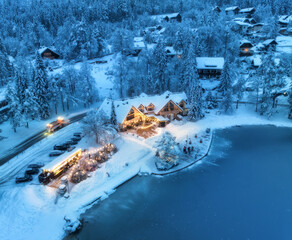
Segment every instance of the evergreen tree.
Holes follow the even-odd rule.
[[[226,59],[225,62],[223,70],[221,75],[220,82],[218,89],[218,91],[222,92],[223,99],[221,103],[221,107],[226,113],[230,113],[233,111],[232,102],[232,80],[230,75],[230,71],[231,72],[229,59]]]
[[[197,121],[198,120],[204,117],[203,108],[202,89],[200,85],[199,86],[199,81],[196,77],[192,82],[190,87],[189,98],[188,96],[189,109],[188,114],[189,120]]]
[[[111,110],[110,123],[111,124],[116,127],[117,125],[117,121],[114,102],[115,101],[111,100],[112,104]]]
[[[6,100],[7,100],[10,107],[10,109],[8,113],[8,117],[10,121],[10,123],[15,133],[18,126],[19,127],[21,126],[23,122],[23,118],[21,112],[22,111],[21,107],[19,103],[19,98],[18,100],[17,94],[15,90],[15,87],[10,84],[9,84],[7,88],[6,96]]]
[[[40,54],[38,53],[37,52],[36,59],[35,76],[33,80],[33,87],[35,100],[38,106],[39,117],[42,119],[47,119],[50,115],[50,109],[49,100],[50,92],[47,74],[43,61]]]

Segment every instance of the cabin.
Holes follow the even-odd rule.
[[[262,42],[260,46],[261,46],[259,50],[264,51],[265,51],[265,52],[270,50],[271,51],[275,51],[276,49],[276,45],[279,44],[275,41],[277,40],[272,39],[268,39],[266,40],[263,42]]]
[[[257,23],[255,24],[248,29],[249,33],[252,33],[253,34],[261,32],[264,25],[263,23]]]
[[[132,55],[134,56],[138,56],[141,51],[146,48],[146,47],[143,37],[134,37],[133,46],[134,44],[133,48],[133,52]]]
[[[289,22],[292,22],[292,15],[283,15],[281,16],[280,16],[278,21],[281,28],[286,28],[288,26]]]
[[[180,59],[182,58],[182,51],[176,51],[172,46],[168,46],[166,47],[165,48],[165,52],[167,56],[168,57],[172,58],[176,56],[179,60]]]
[[[251,24],[256,24],[257,23],[255,19],[253,18],[235,18],[234,21],[237,22],[241,22]]]
[[[196,58],[197,70],[200,78],[219,78],[222,72],[224,65],[224,58],[222,57],[198,57]]]
[[[172,13],[168,14],[156,15],[151,16],[152,19],[160,22],[166,21],[167,22],[182,22],[182,17],[180,13]]]
[[[238,29],[238,31],[245,35],[251,34],[250,33],[250,29],[253,25],[249,23],[240,21],[234,21],[234,22],[236,25]]]
[[[254,47],[252,43],[250,41],[246,40],[242,40],[241,42],[240,40],[240,54],[238,55],[243,56],[249,56],[253,55],[253,51],[252,48]]]
[[[221,13],[221,9],[217,6],[213,8],[213,10],[214,12]]]
[[[49,60],[59,59],[60,57],[60,55],[56,53],[54,48],[42,47],[44,48],[39,49],[38,51],[42,58],[45,59],[51,59]]]
[[[185,92],[179,93],[172,93],[168,91],[161,95],[154,95],[150,96],[143,93],[140,96],[133,98],[121,100],[117,100],[113,102],[115,108],[115,112],[117,119],[118,124],[121,131],[125,131],[128,129],[139,128],[155,124],[159,127],[164,127],[168,123],[174,119],[181,120],[181,116],[185,116],[188,112],[187,99]],[[105,99],[98,111],[103,112],[106,116],[110,117],[112,109],[112,100]]]
[[[252,7],[250,8],[246,8],[239,10],[239,13],[242,14],[248,14],[246,15],[250,14],[248,15],[255,14],[253,13],[257,10],[256,9]]]
[[[239,13],[240,9],[238,6],[232,6],[234,7],[229,7],[225,9],[225,13],[228,15],[237,15]]]

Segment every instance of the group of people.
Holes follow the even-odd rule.
[[[183,151],[185,154],[189,154],[190,155],[192,151],[193,153],[194,149],[194,145],[193,147],[192,142],[190,138],[187,140],[186,139],[185,147],[184,145]],[[195,135],[195,138],[197,138],[197,135]]]

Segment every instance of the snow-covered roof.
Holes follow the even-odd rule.
[[[233,11],[241,9],[237,6],[231,6],[233,7],[229,7],[224,10],[226,11]]]
[[[240,10],[239,12],[242,13],[249,13],[256,10],[254,9],[256,8],[250,7],[252,8],[245,8]]]
[[[261,56],[259,55],[255,55],[257,56],[254,56],[252,61],[254,66],[257,67],[259,67],[262,63]]]
[[[276,45],[278,43],[274,40],[276,39],[268,39],[263,42],[261,43],[265,46],[267,46],[274,42],[275,42]]]
[[[234,21],[235,23],[241,26],[248,26],[246,27],[254,26],[252,24],[240,21]]]
[[[134,48],[139,49],[141,49],[146,47],[145,43],[142,41],[140,42],[134,42]]]
[[[134,37],[134,42],[140,42],[144,41],[143,37]]]
[[[223,69],[224,63],[224,58],[222,57],[198,57],[196,58],[197,68],[200,69]]]
[[[167,46],[165,47],[166,55],[172,56],[173,55],[182,54],[182,52],[181,51],[177,51],[171,46]]]
[[[156,20],[161,21],[167,17],[170,19],[175,18],[180,14],[178,13],[169,13],[169,14],[153,15],[150,17],[154,20]]]
[[[39,54],[41,54],[48,49],[56,53],[56,51],[55,47],[41,47],[38,51]]]
[[[180,93],[172,93],[168,91],[160,95],[153,95],[151,96],[144,93],[137,97],[128,99],[120,100],[114,100],[115,112],[117,117],[117,121],[118,123],[122,123],[125,119],[131,108],[134,107],[138,110],[138,109],[141,104],[146,107],[147,106],[151,103],[154,105],[154,113],[157,114],[167,103],[170,100],[177,104],[182,100],[186,100],[187,98],[186,94],[184,92]],[[110,99],[105,99],[101,105],[98,111],[103,111],[107,117],[111,117],[111,113],[112,103]]]
[[[283,15],[279,17],[279,22],[284,24],[288,24],[291,20],[292,22],[292,15],[288,16],[290,15]]]
[[[51,170],[64,160],[70,157],[70,156],[78,151],[80,151],[80,149],[78,149],[78,150],[70,152],[66,152],[63,154],[59,156],[52,161],[47,164],[43,167],[42,168],[42,169]]]
[[[240,46],[246,45],[250,45],[252,48],[253,44],[248,40],[244,39],[240,41]]]

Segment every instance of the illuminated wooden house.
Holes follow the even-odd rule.
[[[177,93],[165,92],[164,94],[160,95],[149,96],[145,94],[141,94],[140,96],[134,98],[122,100],[118,100],[114,101],[115,111],[120,130],[127,130],[125,129],[141,126],[147,124],[153,123],[157,123],[158,126],[163,127],[169,122],[175,119],[181,120],[181,116],[184,116],[188,114],[187,98],[185,93]],[[110,117],[112,109],[112,105],[111,100],[105,99],[101,106],[99,110],[100,112],[104,112],[106,116]]]
[[[59,59],[60,57],[55,51],[53,48],[44,47],[38,50],[39,54],[41,54],[41,57],[44,59],[51,59],[51,60],[55,59]]]
[[[252,51],[253,45],[250,41],[246,40],[242,40],[240,43],[240,56],[249,56],[253,55],[253,49]]]

